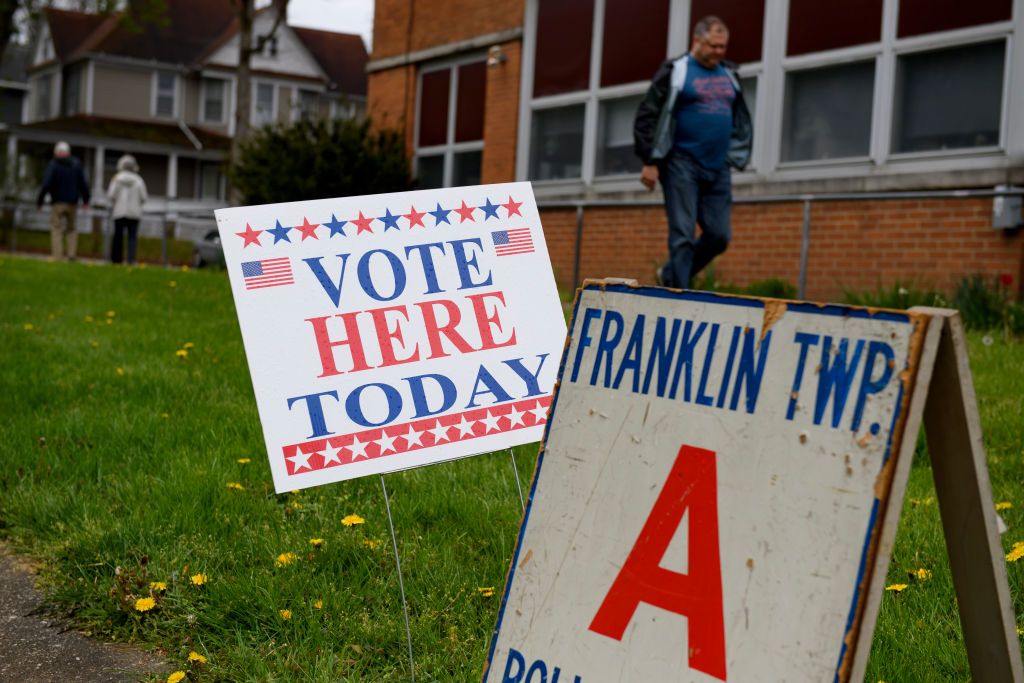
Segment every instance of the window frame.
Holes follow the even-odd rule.
[[[738,78],[757,78],[757,108],[753,113],[755,133],[750,167],[743,173],[733,174],[736,185],[768,181],[783,182],[970,169],[1006,168],[1024,153],[1024,125],[1017,130],[1009,122],[1024,115],[1024,0],[1015,0],[1012,18],[987,24],[902,38],[896,37],[900,0],[883,0],[880,38],[876,42],[792,56],[787,56],[789,0],[765,0],[761,61],[740,64]],[[895,152],[892,138],[897,64],[901,56],[1002,40],[1004,44],[1004,64],[998,145],[917,152]],[[873,59],[875,64],[868,155],[838,159],[781,162],[787,76],[792,72]],[[589,88],[583,91],[533,98],[533,88],[539,0],[527,0],[525,9],[516,156],[516,180],[530,180],[531,126],[534,111],[572,104],[585,103],[581,177],[572,179],[533,180],[538,196],[562,196],[590,192],[643,192],[633,175],[596,176],[600,102],[616,97],[645,92],[649,80],[604,88],[599,87],[605,0],[594,0]],[[681,54],[689,48],[689,0],[670,0],[667,57]]]
[[[296,85],[293,90],[293,103],[291,121],[294,123],[303,119],[302,95],[305,93],[311,94],[314,99],[314,107],[308,114],[309,120],[315,120],[320,117],[321,99],[323,96],[323,92],[313,88]]]
[[[200,122],[206,124],[224,125],[228,121],[229,107],[229,103],[232,91],[230,79],[216,76],[201,75],[200,102]],[[211,84],[214,81],[219,82],[222,89],[222,104],[221,117],[217,119],[210,118],[207,108],[207,94]]]
[[[180,75],[176,72],[164,69],[157,69],[152,72],[151,85],[151,115],[155,118],[165,120],[172,120],[178,118],[181,99],[180,95],[181,81]],[[173,79],[171,91],[172,105],[170,114],[162,114],[158,112],[158,103],[161,95],[160,86],[160,76],[163,74],[169,75]]]
[[[278,121],[279,111],[280,85],[275,81],[263,79],[252,79],[251,84],[250,125],[254,128],[272,125]],[[259,98],[258,97],[259,85],[266,85],[272,88],[271,109],[268,121],[262,122],[257,120],[257,114]]]
[[[458,74],[460,66],[484,61],[486,71],[487,52],[475,51],[454,59],[448,59],[430,63],[417,70],[416,79],[415,114],[413,133],[413,173],[418,173],[420,158],[443,155],[442,187],[452,187],[454,171],[454,158],[456,154],[465,152],[484,151],[484,137],[476,141],[454,142],[457,111],[458,87]],[[450,74],[449,79],[448,106],[446,128],[446,143],[421,147],[419,143],[422,90],[422,81],[425,74],[435,73],[449,69]],[[486,117],[486,101],[484,104]]]

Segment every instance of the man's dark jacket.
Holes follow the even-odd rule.
[[[37,205],[42,207],[46,194],[50,195],[52,203],[62,203],[77,204],[80,198],[88,205],[90,198],[90,191],[81,165],[75,157],[52,158],[46,169],[42,185],[37,198]]]
[[[656,164],[670,154],[673,146],[676,118],[673,109],[679,90],[685,82],[685,71],[693,56],[688,54],[664,61],[655,74],[650,87],[639,107],[634,124],[634,152],[647,165]],[[753,131],[751,118],[732,64],[722,61],[736,92],[732,114],[732,129],[729,149],[726,156],[726,163],[730,166],[741,170],[749,164],[751,154]],[[676,69],[676,78],[671,77]]]

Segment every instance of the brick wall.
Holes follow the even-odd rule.
[[[523,27],[525,2],[512,0],[376,0],[375,5],[372,59],[378,59],[468,39],[509,29]],[[409,22],[410,7],[413,11],[411,32]]]
[[[484,138],[486,142],[483,153],[481,176],[481,183],[509,182],[515,180],[515,162],[518,119],[521,54],[521,41],[513,41],[500,46],[507,59],[504,63],[487,69],[487,78],[484,117]]]
[[[841,300],[844,289],[863,291],[900,283],[919,289],[936,288],[950,293],[960,279],[979,272],[993,278],[1005,274],[1013,277],[1013,290],[1020,293],[1024,270],[1024,234],[991,228],[991,199],[953,199],[945,200],[896,200],[853,202],[821,202],[813,204],[806,295],[813,300]],[[717,280],[740,285],[775,277],[798,283],[803,210],[802,203],[756,205],[736,205],[733,215],[733,241],[728,251],[714,263]],[[581,258],[581,277],[631,277],[651,284],[654,270],[666,258],[666,221],[661,207],[635,209],[595,208],[586,210]],[[570,288],[573,272],[576,219],[575,210],[543,210],[542,219],[556,277],[561,287]]]
[[[411,156],[413,148],[413,133],[412,120],[415,116],[415,67],[410,65],[371,73],[368,78],[367,111],[371,117],[375,128],[391,128],[405,131],[407,155]]]

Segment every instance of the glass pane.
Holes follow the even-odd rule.
[[[221,174],[220,165],[208,163],[203,163],[200,170],[201,174],[200,191],[200,195],[202,199],[220,199]]]
[[[530,168],[530,180],[540,180],[581,177],[583,146],[584,104],[578,104],[565,107],[534,111],[531,129]]]
[[[1012,14],[1012,0],[984,0],[972,2],[961,0],[899,0],[898,37],[905,37],[990,23],[1010,19]]]
[[[481,169],[482,151],[478,150],[458,153],[454,154],[453,165],[453,178],[452,182],[453,186],[474,185],[480,185]]]
[[[724,21],[729,30],[729,45],[726,58],[738,64],[761,61],[764,12],[764,0],[693,0],[691,4],[689,35],[692,35],[693,28],[699,20],[709,15],[716,15]],[[690,48],[690,42],[687,38],[686,48]]]
[[[584,90],[589,87],[592,30],[594,6],[593,0],[540,0],[538,10],[534,76],[534,97]]]
[[[596,172],[598,176],[639,173],[642,164],[633,152],[633,124],[636,113],[643,94],[629,97],[604,101],[600,103]]]
[[[486,67],[484,61],[461,65],[458,71],[458,86],[455,131],[455,142],[461,142],[483,140],[484,108],[486,81]]]
[[[796,72],[787,74],[782,151],[782,161],[819,160],[867,155],[869,150],[875,64],[873,60],[868,62]]]
[[[601,86],[607,86],[651,79],[661,62],[666,58],[667,50],[669,7],[669,0],[606,0],[602,45]]]
[[[831,0],[825,3],[818,0],[790,0],[787,55],[796,55],[875,42],[880,39],[882,19],[882,0]]]
[[[225,81],[214,79],[209,79],[205,81],[205,117],[206,121],[219,122],[223,120],[224,89]]]
[[[739,79],[740,85],[744,100],[751,116],[751,120],[756,122],[757,89],[758,83],[758,79],[755,75],[751,77],[743,78]]]
[[[444,155],[433,155],[435,156],[419,157],[417,160],[417,169],[418,187],[421,189],[434,189],[444,187]]]
[[[256,90],[256,125],[264,125],[270,123],[273,119],[273,98],[274,88],[272,84],[258,83]]]
[[[419,146],[429,146],[447,143],[447,129],[448,123],[450,68],[439,71],[424,73],[421,80],[421,90],[419,132]]]
[[[1005,42],[980,44],[904,56],[898,59],[893,128],[893,152],[905,152],[998,145],[1001,114]]]

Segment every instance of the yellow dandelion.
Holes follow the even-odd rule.
[[[289,492],[293,495],[298,495],[300,494],[300,490],[292,490]]]
[[[188,350],[194,348],[195,344],[192,342],[187,342],[183,344],[182,348]]]
[[[1017,626],[1016,631],[1018,636],[1024,636],[1024,628]]]
[[[296,554],[291,552],[287,552],[279,555],[276,560],[276,566],[279,567],[287,566],[296,562],[298,558]]]
[[[189,265],[185,264],[184,263],[181,267],[181,271],[184,272],[188,272],[191,270],[190,269]]]
[[[910,500],[912,506],[927,506],[932,504],[934,500],[934,497],[927,497],[922,499],[912,498]]]
[[[175,352],[176,357],[180,358],[181,359],[187,359],[188,355],[188,351],[184,349],[180,349]]]
[[[314,609],[321,610],[323,607],[323,603],[322,599],[317,599],[313,604]]]
[[[192,662],[196,662],[200,664],[206,664],[208,659],[204,656],[194,651],[190,651],[188,657],[188,661]]]
[[[116,312],[112,310],[110,310],[106,312],[106,317],[108,318],[112,318],[116,316]]]
[[[172,280],[168,282],[168,286],[172,288],[174,288],[177,286],[177,282],[174,280]]]
[[[174,672],[169,675],[167,679],[167,683],[179,683],[186,678],[186,672],[178,670]]]
[[[125,371],[122,367],[118,367],[114,370],[118,376],[124,376],[125,372]]]
[[[287,621],[291,619],[292,615],[291,611],[287,609],[279,610],[279,614],[282,619]]]
[[[134,610],[141,612],[145,612],[149,611],[155,607],[156,603],[154,599],[149,597],[137,599],[134,605]]]
[[[190,579],[191,583],[196,586],[202,586],[206,584],[209,578],[203,573],[198,573],[191,576]]]
[[[34,325],[30,323],[26,323],[25,325],[24,323],[24,330],[27,331],[31,331],[34,329]]]
[[[162,592],[166,590],[167,586],[166,582],[158,581],[153,581],[155,582],[150,582],[149,587],[151,591],[158,592]]]
[[[98,348],[99,346],[99,342],[95,340],[90,340],[90,346],[93,348]]]
[[[926,581],[932,578],[932,571],[928,569],[924,568],[919,568],[913,572],[914,578],[919,581]]]
[[[1008,501],[1004,501],[995,503],[995,511],[1001,511],[1009,509],[1013,507],[1012,503]]]
[[[363,524],[365,523],[365,519],[359,516],[354,514],[350,514],[343,518],[341,522],[344,526],[351,526]]]
[[[229,489],[242,491],[244,489],[243,485],[238,482],[228,482],[225,486]]]
[[[162,412],[160,415],[161,418],[165,419],[169,419],[170,416],[168,412]]]
[[[86,315],[83,319],[84,322],[88,323],[92,323],[95,319],[90,315]]]
[[[1011,562],[1016,562],[1024,556],[1024,542],[1016,542],[1012,548],[1010,553],[1006,554],[1006,561]]]
[[[480,587],[476,589],[482,598],[489,598],[494,596],[495,591],[494,587]]]
[[[248,464],[251,462],[251,458],[240,458],[236,460],[238,464]]]
[[[320,548],[323,546],[324,540],[321,538],[313,538],[308,541],[314,548]]]
[[[291,509],[298,510],[303,508],[303,506],[300,502],[296,501],[292,501],[290,505]]]
[[[381,546],[383,542],[377,539],[365,539],[362,544],[371,550],[374,550]]]
[[[108,318],[107,318],[105,322],[107,325],[112,324],[113,320],[114,319]]]
[[[892,584],[885,587],[885,590],[888,591],[897,593],[901,592],[907,588],[908,588],[908,584]]]

